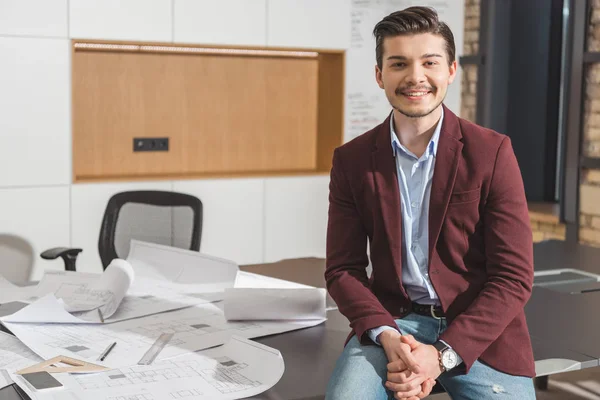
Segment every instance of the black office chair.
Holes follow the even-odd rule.
[[[162,191],[130,191],[114,194],[107,204],[100,230],[98,249],[104,270],[114,258],[126,258],[129,251],[130,240],[133,239],[176,247],[190,250],[199,251],[200,246],[203,216],[203,207],[201,201],[196,197],[181,193]],[[54,259],[61,257],[65,264],[65,270],[75,271],[77,255],[83,250],[78,248],[59,247],[44,251],[40,256],[45,259]]]

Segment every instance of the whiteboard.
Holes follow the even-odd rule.
[[[374,26],[384,17],[392,12],[416,5],[433,7],[438,13],[440,20],[447,23],[454,35],[457,59],[463,52],[464,2],[455,0],[351,0],[351,38],[350,47],[346,54],[346,88],[345,129],[344,140],[348,141],[380,124],[388,115],[392,111],[383,89],[379,88],[375,79],[375,39],[372,33]],[[455,79],[449,88],[444,103],[458,116],[460,111],[461,73],[460,66]]]

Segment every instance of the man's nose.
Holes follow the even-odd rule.
[[[410,66],[407,74],[406,79],[407,84],[414,85],[421,83],[425,81],[424,69],[420,66],[416,65]]]

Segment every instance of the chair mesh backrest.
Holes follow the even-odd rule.
[[[134,203],[127,203],[121,207],[117,220],[114,241],[115,249],[118,257],[125,259],[128,255],[131,240],[133,239],[191,250],[191,244],[194,212],[192,208],[187,206],[162,206]]]
[[[130,243],[132,239],[198,251],[200,247],[203,213],[201,201],[196,197],[180,193],[161,191],[132,191],[115,194],[108,202],[102,223],[98,246],[101,260],[105,269],[114,258],[127,258],[129,251]]]

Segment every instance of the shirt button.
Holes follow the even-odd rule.
[[[411,205],[414,209],[415,208],[417,207],[417,202],[412,202]]]

